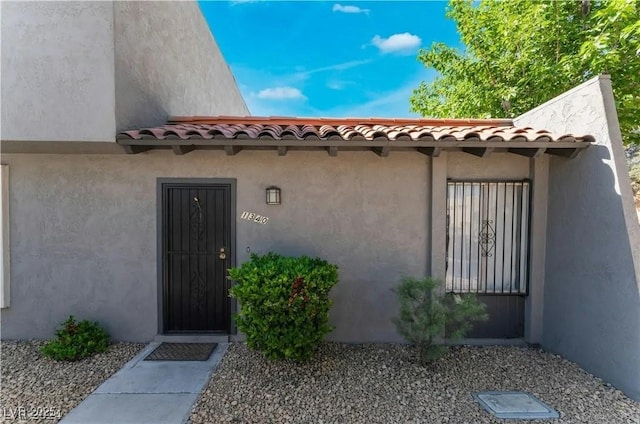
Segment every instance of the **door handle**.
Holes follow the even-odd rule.
[[[225,247],[221,247],[219,251],[219,259],[224,260],[226,259],[226,251]]]

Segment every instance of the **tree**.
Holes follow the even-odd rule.
[[[410,98],[411,110],[424,116],[445,117],[515,117],[600,73],[607,73],[611,75],[618,114],[625,144],[640,143],[640,0],[583,0],[579,1],[485,0],[450,0],[447,16],[455,21],[466,50],[460,51],[441,43],[435,43],[428,49],[420,51],[418,58],[426,67],[435,69],[439,75],[433,81],[421,83]]]

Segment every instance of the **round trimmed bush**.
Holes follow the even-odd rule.
[[[238,300],[242,309],[235,317],[238,327],[246,336],[249,347],[261,351],[270,359],[291,359],[300,361],[309,359],[314,353],[326,334],[333,329],[328,320],[328,313],[332,303],[328,296],[331,289],[337,282],[337,267],[319,258],[312,259],[308,257],[287,257],[274,253],[262,255],[251,254],[251,260],[238,267],[229,270],[229,276],[235,283],[230,290],[230,294]]]

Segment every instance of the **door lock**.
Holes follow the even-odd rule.
[[[226,251],[224,247],[221,247],[219,251],[219,259],[224,260],[226,259]]]

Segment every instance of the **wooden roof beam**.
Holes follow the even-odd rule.
[[[225,145],[224,148],[228,156],[233,156],[240,152],[242,149],[242,147],[240,146],[229,145]]]
[[[385,146],[383,147],[373,147],[371,150],[379,156],[382,157],[387,157],[389,156],[390,148],[389,146]]]
[[[494,149],[493,147],[463,147],[461,150],[466,153],[482,158],[486,158],[486,157],[490,156]]]
[[[196,146],[190,145],[192,146],[182,145],[171,145],[172,149],[175,155],[184,155],[194,150]]]
[[[149,150],[154,146],[127,145],[122,145],[122,146],[124,150],[127,154],[136,154],[144,152]]]
[[[507,152],[511,153],[531,158],[536,158],[540,157],[544,154],[547,149],[542,147],[540,148],[509,148]]]
[[[547,149],[546,153],[552,155],[564,157],[570,159],[577,158],[584,149],[574,148],[551,148]]]
[[[437,147],[418,147],[416,150],[421,153],[425,155],[433,157],[437,157],[439,156],[441,152],[441,148]]]

